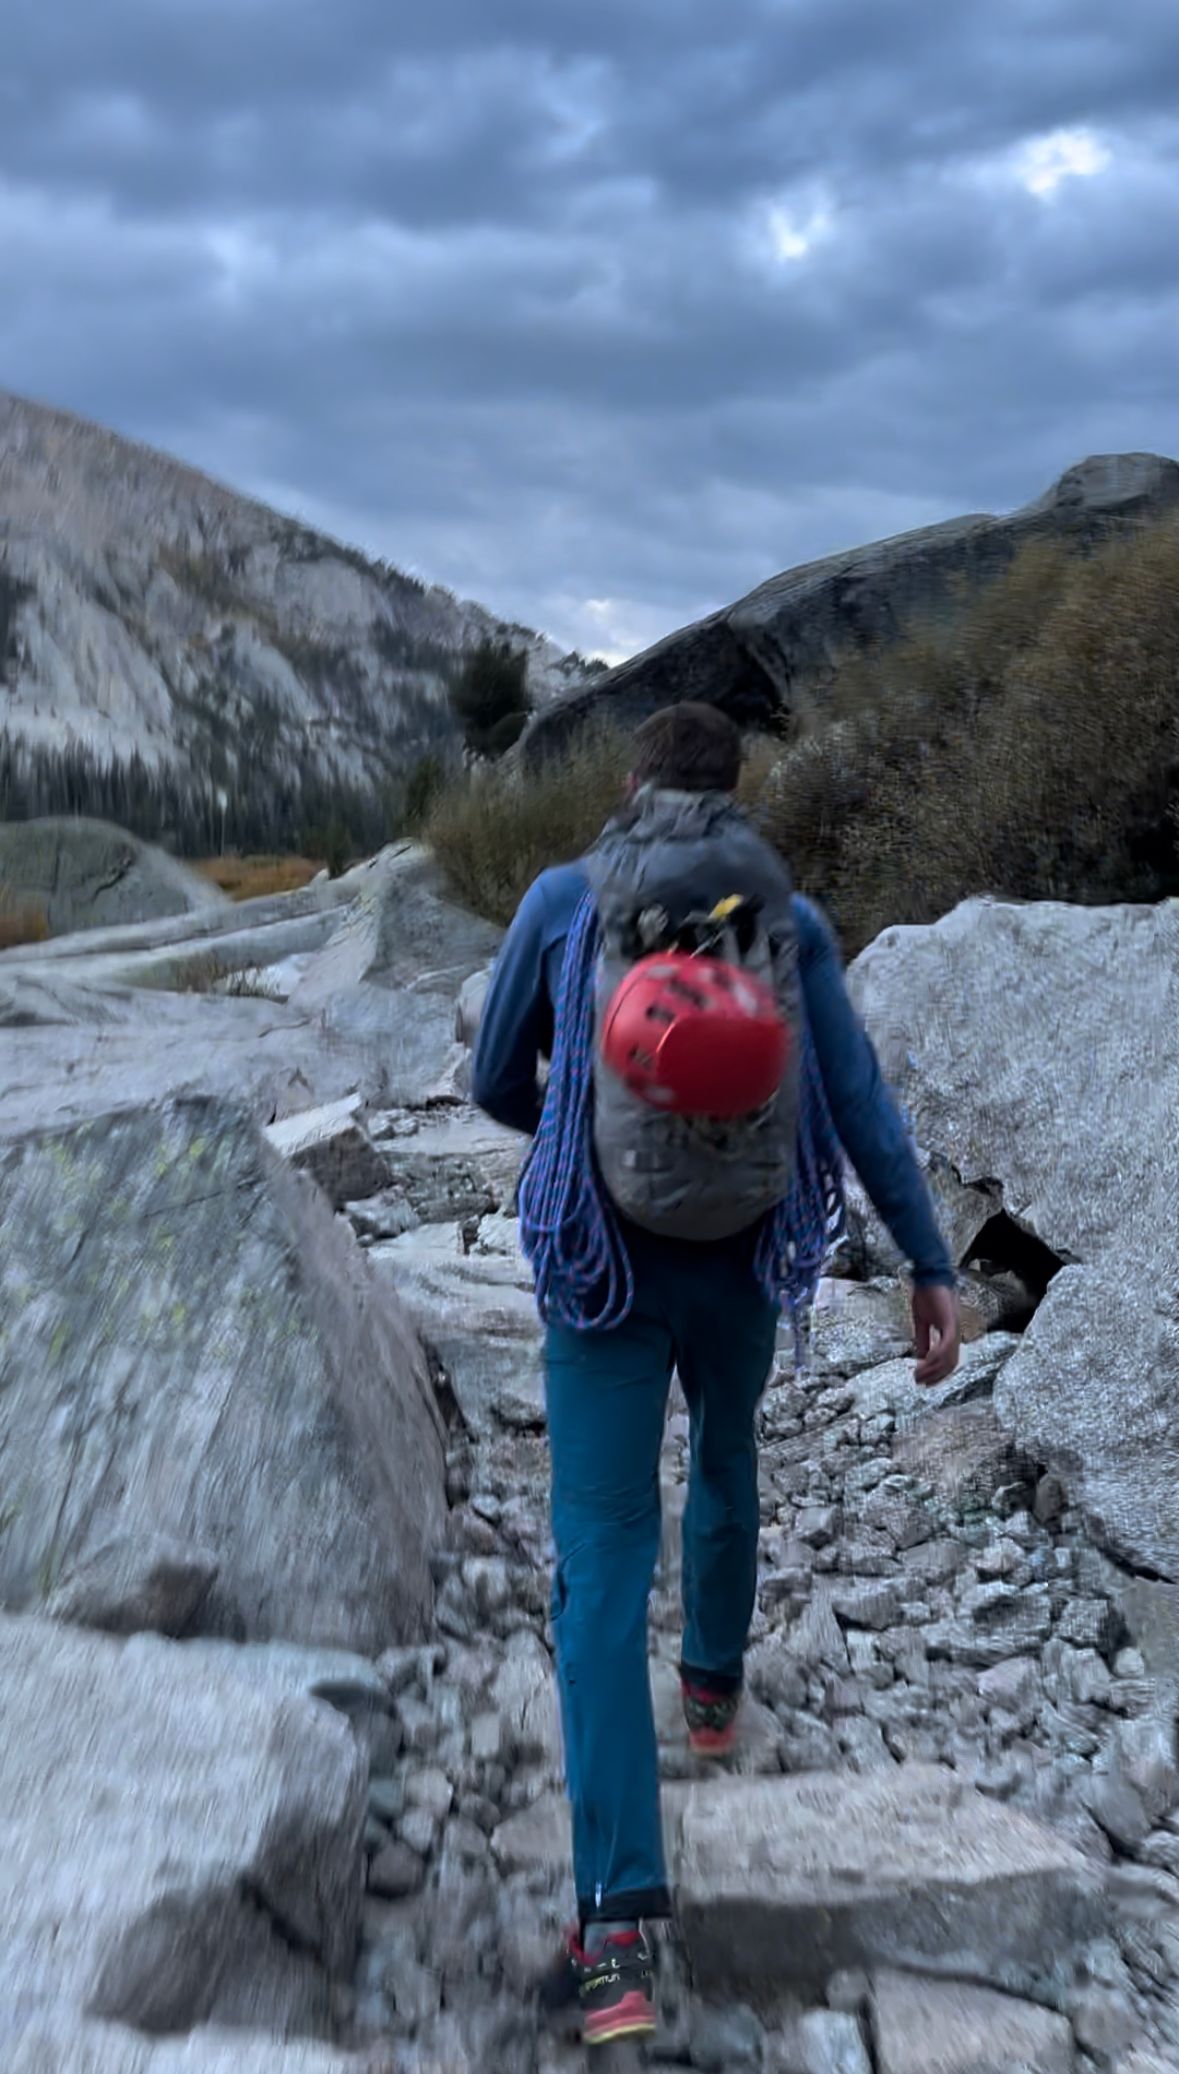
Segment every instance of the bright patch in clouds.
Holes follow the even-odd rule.
[[[798,264],[807,258],[818,244],[830,233],[833,223],[832,209],[828,201],[820,197],[803,206],[774,203],[767,210],[764,220],[764,233],[772,258],[780,264]]]
[[[1053,198],[1066,180],[1073,178],[1090,178],[1102,174],[1112,164],[1112,152],[1092,131],[1083,128],[1059,130],[1032,140],[1020,149],[1016,158],[1017,175],[1028,192],[1044,200]]]

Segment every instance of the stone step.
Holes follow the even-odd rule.
[[[995,2074],[1009,2067],[1030,2074],[1072,2074],[1074,2055],[1072,2029],[1064,2015],[985,1989],[961,1983],[941,1982],[884,1972],[873,1982],[872,2013],[878,2074]]]
[[[982,1796],[945,1769],[914,1764],[862,1775],[824,1774],[691,1786],[678,1825],[676,1868],[680,1919],[700,1990],[785,1981],[820,1984],[840,1968],[895,1966],[990,1981],[1017,1989],[1052,1971],[1063,1954],[1097,1931],[1102,1913],[1102,1883],[1094,1867],[1043,1826]]]
[[[793,1986],[818,1989],[840,1968],[900,1968],[991,1983],[1015,1993],[1035,1991],[1101,1924],[1104,1888],[1099,1870],[1037,1822],[987,1799],[943,1768],[907,1764],[888,1772],[713,1779],[664,1787],[664,1825],[679,1920],[699,1990],[706,1994]],[[564,1801],[553,1794],[499,1826],[492,1843],[502,1871],[568,1880],[569,1823]]]

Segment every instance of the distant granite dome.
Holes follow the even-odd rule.
[[[1039,499],[1008,516],[971,515],[837,554],[775,576],[735,604],[669,636],[538,713],[521,746],[525,760],[541,756],[564,741],[591,715],[608,715],[624,726],[634,725],[663,705],[687,698],[709,699],[744,725],[763,725],[820,706],[839,660],[869,644],[894,639],[916,614],[949,607],[953,584],[981,585],[1000,572],[1020,546],[1036,538],[1088,544],[1179,508],[1179,463],[1149,453],[1092,457],[1071,468]]]

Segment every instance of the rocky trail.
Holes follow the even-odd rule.
[[[551,2073],[584,2065],[583,2048],[539,2023],[528,1987],[550,1958],[571,1902],[548,1608],[547,1458],[535,1319],[512,1211],[521,1147],[465,1101],[466,1048],[489,942],[439,897],[420,859],[398,855],[333,894],[333,928],[312,901],[302,948],[271,913],[235,916],[236,955],[259,995],[165,993],[131,969],[184,949],[180,923],[0,958],[0,1040],[22,1063],[0,1124],[0,2063],[23,2074]],[[902,1092],[963,1265],[967,1340],[959,1373],[934,1393],[913,1385],[904,1292],[885,1240],[853,1193],[852,1243],[822,1292],[804,1371],[784,1341],[761,1411],[762,1564],[738,1755],[712,1769],[688,1755],[678,1704],[678,1546],[687,1420],[674,1388],[663,1462],[664,1539],[652,1612],[652,1664],[678,1922],[660,1941],[661,2036],[644,2056],[608,2049],[601,2064],[820,2074],[1150,2074],[1179,2065],[1179,1591],[1175,1533],[1174,1148],[1164,1134],[1133,1164],[1144,1099],[1174,1115],[1173,1065],[1136,1084],[1133,1052],[1173,1028],[1174,911],[973,907],[928,931],[888,932],[853,976],[889,1076]],[[1099,1027],[1111,1061],[1101,1161],[1074,1116]],[[300,1085],[281,1082],[284,1032],[299,1030]],[[1077,968],[1086,999],[1043,1020]],[[986,1050],[1004,995],[1008,1052]],[[1148,930],[1150,957],[1117,957]]]
[[[785,1344],[761,1414],[762,1563],[740,1755],[723,1776],[688,1754],[678,1703],[678,1525],[686,1479],[686,1413],[672,1405],[663,1472],[665,1538],[653,1615],[653,1680],[682,1920],[661,1954],[665,2027],[652,2063],[796,2070],[1122,2066],[1139,2042],[1179,2059],[1179,1830],[1166,1819],[1178,1791],[1158,1622],[1175,1603],[1168,1587],[1134,1582],[1090,1542],[1056,1478],[1016,1451],[994,1412],[994,1387],[1021,1340],[1000,1326],[1019,1293],[979,1277],[960,1373],[934,1394],[913,1385],[902,1284],[885,1275],[823,1285],[808,1370],[798,1377]],[[518,1989],[545,1960],[568,1909],[567,1836],[547,1627],[546,1461],[535,1333],[511,1218],[512,1142],[460,1108],[376,1120],[394,1179],[380,1199],[349,1206],[356,1228],[440,1357],[463,1417],[450,1442],[448,1540],[436,1557],[435,1647],[400,1670],[405,1743],[397,1776],[375,1788],[367,1910],[355,2020],[416,2035],[406,2067],[492,2063],[544,2068],[580,2065],[579,2051],[536,2038]]]

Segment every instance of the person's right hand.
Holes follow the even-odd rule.
[[[960,1350],[960,1311],[957,1293],[954,1289],[938,1284],[915,1287],[913,1292],[912,1307],[918,1361],[915,1371],[915,1382],[924,1386],[939,1384],[947,1379],[957,1368]]]

